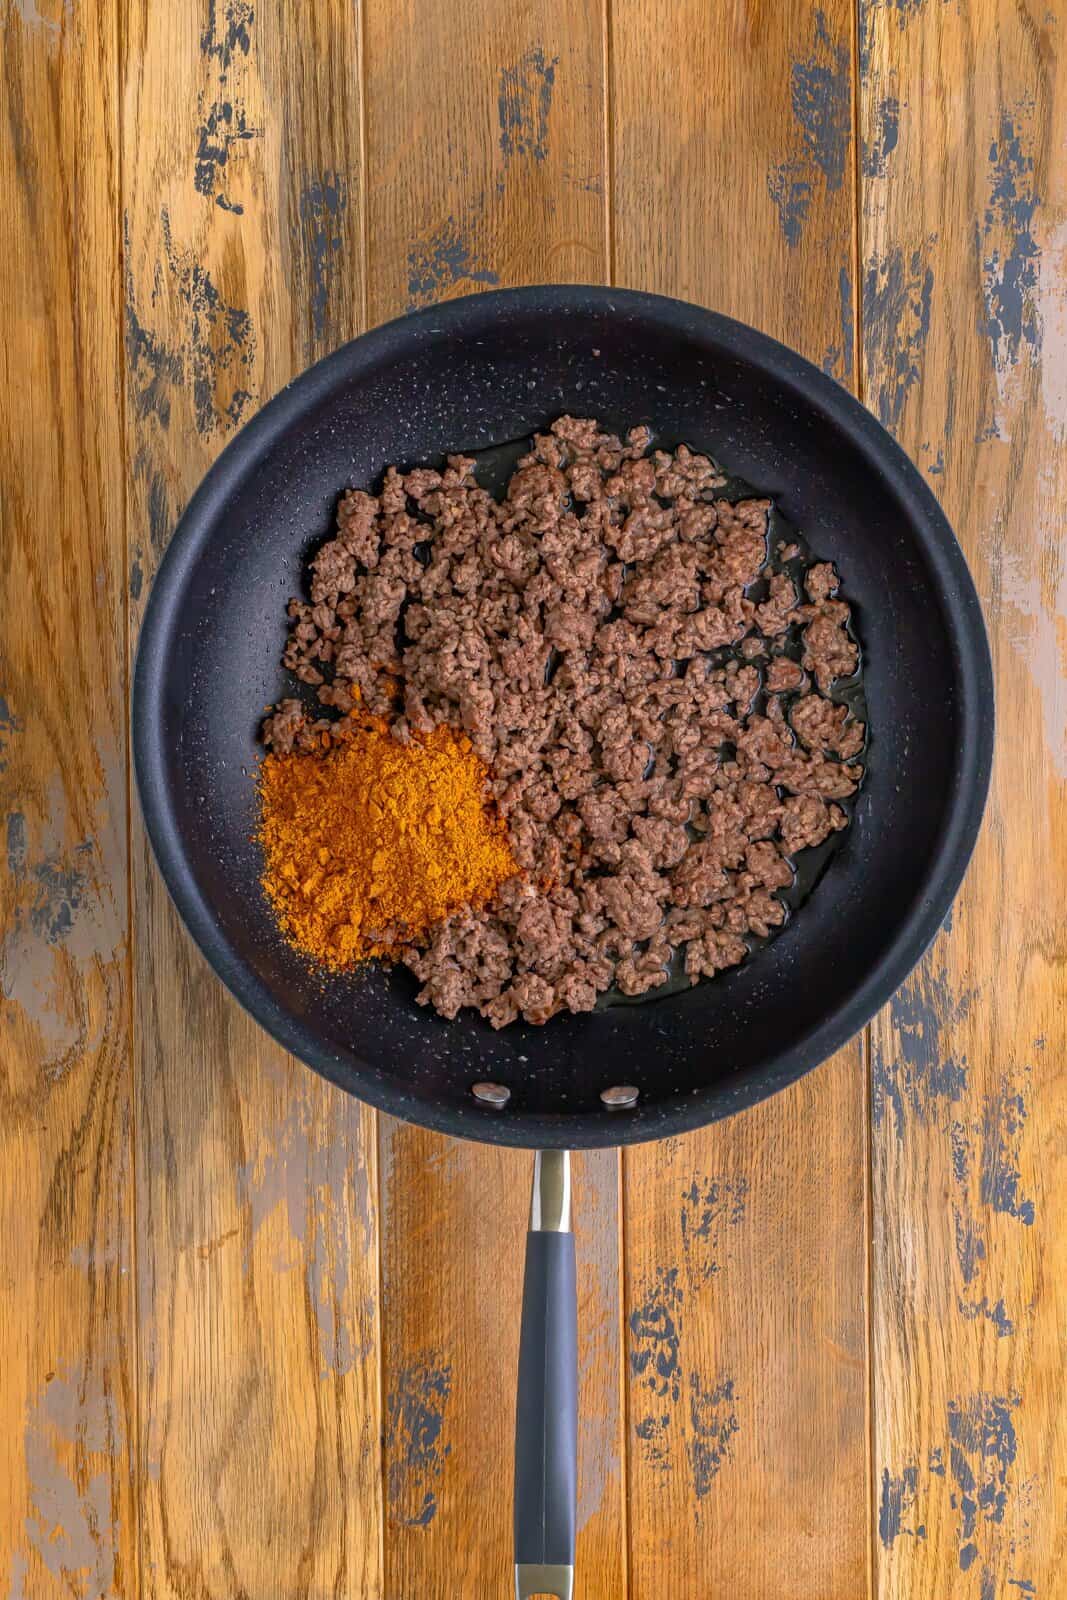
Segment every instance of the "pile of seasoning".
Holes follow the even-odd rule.
[[[489,800],[487,769],[465,736],[442,724],[426,736],[399,743],[382,719],[354,711],[321,739],[321,748],[268,754],[259,767],[259,838],[266,858],[262,883],[283,934],[301,953],[329,969],[342,970],[374,956],[392,957],[462,906],[482,906],[517,869],[505,827]]]

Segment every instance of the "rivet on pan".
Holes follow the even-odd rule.
[[[630,1107],[637,1103],[639,1096],[639,1089],[631,1085],[623,1085],[608,1088],[602,1091],[600,1097],[603,1103],[610,1109],[617,1109]]]
[[[489,1105],[499,1108],[505,1106],[510,1098],[511,1091],[505,1086],[490,1082],[480,1082],[472,1085],[472,1093],[475,1098]]]

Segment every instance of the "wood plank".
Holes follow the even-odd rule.
[[[566,7],[561,0],[533,0],[512,18],[489,0],[467,0],[459,7],[438,0],[366,0],[366,108],[368,151],[368,313],[372,325],[413,307],[491,286],[530,282],[602,282],[606,273],[604,78],[603,15],[593,0]],[[448,70],[441,71],[442,51],[447,51]]]
[[[226,996],[181,930],[137,824],[134,834],[138,1287],[142,1358],[139,1493],[143,1502],[145,1595],[215,1597],[381,1593],[381,1554],[375,1118],[279,1051]],[[234,427],[311,358],[361,329],[363,288],[359,17],[344,0],[177,0],[168,7],[130,6],[123,62],[129,504],[133,543],[131,635],[135,633],[148,582],[182,506]]]
[[[519,1152],[472,1146],[381,1118],[387,1594],[400,1600],[505,1591],[512,1560],[512,1451],[523,1255],[527,1227],[529,1159]],[[580,1326],[579,1534],[577,1560],[584,1595],[612,1597],[626,1591],[621,1450],[618,1211],[618,1156],[607,1150],[584,1155],[573,1164]]]
[[[718,1594],[852,1599],[865,1590],[869,1560],[866,1400],[864,1075],[859,1041],[789,1090],[733,1122],[664,1145],[627,1151],[624,1160],[627,1309],[629,1340],[628,1457],[633,1596]],[[618,0],[613,9],[614,231],[617,282],[686,297],[748,321],[799,349],[848,385],[853,382],[854,185],[851,130],[852,14],[847,4],[724,7],[714,14],[692,0],[674,7],[669,28],[649,0]]]
[[[462,5],[370,2],[366,11],[368,167],[368,301],[372,321],[486,285],[533,281],[602,281],[606,278],[603,21],[599,5],[543,0],[511,12],[483,0]],[[506,1591],[512,1558],[511,1463],[523,1243],[528,1207],[529,1157],[450,1141],[382,1119],[382,1188],[386,1516],[386,1591],[392,1600]],[[625,1534],[620,1461],[618,1159],[608,1151],[575,1163],[582,1359],[578,1559],[583,1595],[616,1597],[625,1591]]]
[[[137,1594],[137,1519],[132,1467],[136,1446],[136,1371],[131,1288],[131,1189],[125,710],[125,563],[121,436],[116,74],[117,9],[107,0],[72,7],[43,3],[5,8],[2,23],[5,111],[0,139],[0,189],[8,280],[0,355],[0,510],[5,557],[0,573],[4,625],[0,642],[0,807],[7,851],[0,902],[0,1406],[5,1449],[0,1484],[0,1582],[11,1597]]]
[[[877,1025],[874,1044],[874,1465],[879,1499],[874,1537],[880,1597],[1062,1594],[1067,1545],[1062,1490],[1067,1450],[1067,1414],[1062,1381],[1067,1295],[1067,1245],[1057,1205],[1067,1170],[1067,1024],[1062,977],[1067,930],[1067,611],[1062,508],[1067,490],[1067,173],[1067,47],[1062,9],[984,0],[962,7],[928,3],[864,13],[863,350],[868,401],[928,474],[963,542],[983,600],[996,662],[1000,739],[985,831],[950,928]]]

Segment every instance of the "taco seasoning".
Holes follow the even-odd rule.
[[[284,936],[303,954],[324,967],[340,971],[372,957],[393,956],[403,947],[417,942],[433,925],[464,907],[484,905],[504,881],[518,872],[504,824],[491,805],[487,769],[464,735],[444,725],[402,744],[391,735],[385,720],[356,711],[321,736],[320,748],[267,754],[258,771],[260,810],[258,835],[266,858],[262,884]]]

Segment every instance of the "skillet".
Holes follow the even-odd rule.
[[[517,1593],[569,1595],[573,1564],[576,1333],[567,1151],[674,1135],[736,1112],[784,1086],[837,1049],[888,999],[926,948],[948,911],[975,842],[988,786],[994,727],[990,657],[975,589],[950,527],[916,468],[858,401],[795,353],[748,327],[698,307],[633,291],[550,285],[476,295],[410,315],[350,343],[297,378],[239,432],[207,475],[182,518],[161,564],[146,610],[133,682],[133,745],[140,800],[157,861],[188,929],[226,986],[280,1043],[343,1089],[392,1114],[450,1134],[537,1149],[523,1316],[516,1458]],[[446,452],[475,453],[528,436],[565,411],[617,429],[647,422],[664,445],[685,442],[773,501],[818,559],[839,563],[864,656],[869,725],[867,776],[842,843],[808,901],[772,942],[742,965],[680,994],[497,1031],[465,1013],[450,1023],[414,1005],[415,981],[401,969],[322,979],[279,939],[259,889],[252,772],[263,708],[293,689],[279,665],[286,634],[285,599],[301,590],[306,555],[330,532],[338,495],[348,486],[372,487],[387,464],[437,463]],[[489,1082],[491,1100],[471,1091]]]

